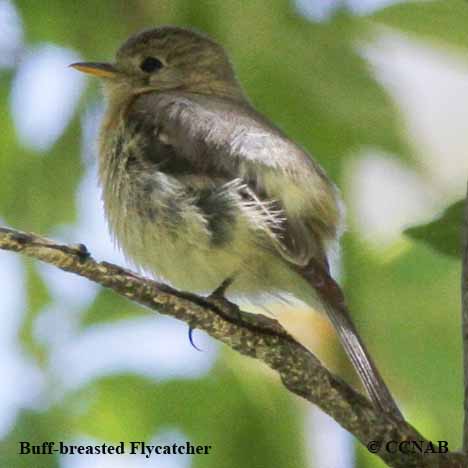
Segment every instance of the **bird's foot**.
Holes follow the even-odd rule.
[[[222,282],[220,286],[213,291],[208,297],[210,299],[225,299],[225,295],[226,291],[228,288],[232,283],[234,279],[235,278],[229,277]]]
[[[222,282],[220,286],[213,291],[207,298],[208,302],[212,304],[220,310],[223,314],[228,316],[228,318],[237,322],[243,320],[239,309],[237,305],[232,303],[226,299],[225,294],[228,288],[232,283],[234,279],[233,277],[229,277]]]
[[[225,293],[227,289],[233,282],[233,278],[228,278],[222,282],[220,286],[213,291],[207,298],[210,303],[219,308],[224,312],[228,312],[230,317],[235,315],[235,318],[240,318],[239,310],[236,306],[228,301],[225,297]],[[189,325],[188,335],[190,343],[192,347],[199,351],[203,351],[197,347],[193,340],[193,333],[194,329]]]

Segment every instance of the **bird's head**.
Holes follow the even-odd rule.
[[[205,94],[211,94],[235,98],[243,98],[243,93],[224,49],[214,41],[202,34],[186,29],[170,26],[166,26],[141,32],[132,36],[118,49],[114,62],[85,62],[75,63],[70,66],[82,72],[97,76],[103,80],[105,92],[109,99],[121,100],[139,94],[154,91],[180,90]]]

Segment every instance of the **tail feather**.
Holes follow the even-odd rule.
[[[328,270],[317,261],[312,260],[305,268],[298,268],[299,274],[312,285],[323,302],[329,319],[335,328],[344,349],[356,370],[372,401],[385,412],[392,414],[397,418],[402,419],[401,413],[384,381],[356,329],[353,323],[344,299],[344,296],[340,287],[329,274]]]

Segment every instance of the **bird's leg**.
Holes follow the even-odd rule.
[[[241,319],[237,306],[229,302],[225,297],[225,293],[228,288],[232,283],[235,277],[227,277],[208,297],[208,301],[212,304],[222,309],[223,312],[227,312],[230,316],[235,318],[237,320]],[[201,351],[201,349],[196,346],[193,340],[193,334],[194,328],[189,326],[188,334],[190,343],[196,350]]]
[[[234,277],[228,277],[207,297],[210,299],[225,299],[225,295],[226,291],[232,283],[234,281]]]
[[[240,313],[239,309],[237,305],[232,303],[226,299],[225,294],[227,290],[234,280],[234,275],[225,279],[207,298],[210,303],[217,307],[226,315],[230,318],[237,322],[242,321],[242,317]]]

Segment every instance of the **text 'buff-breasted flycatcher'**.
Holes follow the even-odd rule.
[[[373,401],[384,411],[399,415],[397,407],[353,326],[340,289],[329,274],[327,251],[337,241],[341,219],[339,194],[324,172],[310,156],[251,106],[236,78],[226,53],[220,45],[204,35],[179,27],[160,27],[131,36],[119,49],[114,63],[75,63],[72,67],[103,79],[107,108],[100,134],[99,172],[106,215],[112,232],[126,255],[138,265],[159,275],[180,289],[192,292],[210,292],[229,281],[228,294],[254,300],[260,297],[278,300],[291,294],[317,310],[325,312],[335,327],[343,345]]]

